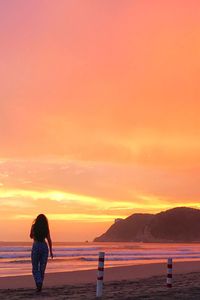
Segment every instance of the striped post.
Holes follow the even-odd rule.
[[[97,284],[96,293],[96,297],[101,297],[103,293],[103,284],[104,268],[104,261],[105,253],[103,252],[99,252],[98,270],[97,275]]]
[[[167,265],[167,287],[171,288],[172,286],[172,258],[168,258]]]

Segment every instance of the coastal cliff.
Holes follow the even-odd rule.
[[[125,219],[117,219],[115,223],[104,233],[100,236],[94,239],[95,242],[193,242],[200,241],[200,210],[191,208],[183,207],[178,207],[156,214],[134,214],[130,216]]]

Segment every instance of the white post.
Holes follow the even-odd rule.
[[[97,284],[96,293],[96,297],[101,297],[103,293],[103,284],[104,268],[104,261],[105,253],[103,252],[99,252],[98,270],[97,275]]]
[[[167,287],[171,288],[172,286],[172,258],[168,258],[167,265]]]

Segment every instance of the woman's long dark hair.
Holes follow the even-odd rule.
[[[33,229],[34,239],[38,241],[44,241],[47,236],[49,233],[49,228],[48,221],[47,217],[43,214],[39,214],[33,223]]]

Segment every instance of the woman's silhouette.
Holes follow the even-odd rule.
[[[34,221],[31,228],[30,236],[34,241],[33,243],[31,256],[32,262],[32,271],[34,279],[36,284],[37,290],[39,293],[42,289],[42,288],[44,277],[48,256],[48,254],[50,249],[50,255],[53,259],[52,244],[49,227],[47,217],[43,214],[41,214],[37,216],[37,217]],[[49,249],[48,248],[46,241],[45,240],[47,239],[49,247]]]

